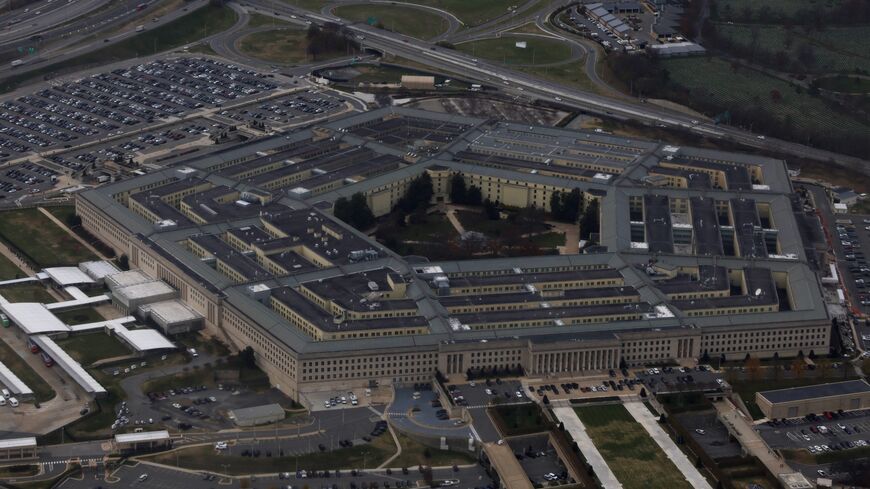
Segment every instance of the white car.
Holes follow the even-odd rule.
[[[758,134],[757,139],[761,140],[765,140],[767,138],[763,135],[759,135]]]
[[[226,450],[228,447],[228,445],[226,441],[220,441],[215,444],[215,449],[218,450]]]
[[[148,475],[147,473],[143,473],[138,477],[139,482],[143,482],[148,479]]]
[[[487,395],[492,395],[492,390],[488,388],[487,389],[486,387],[485,392]]]
[[[9,405],[12,407],[18,407],[19,405],[19,401],[14,397],[10,397],[8,400]]]
[[[516,390],[516,396],[517,398],[521,398],[523,397],[523,393],[522,392],[518,390],[517,392]]]

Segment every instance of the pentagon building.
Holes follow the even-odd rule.
[[[823,300],[812,249],[802,230],[803,212],[794,198],[784,162],[761,157],[668,145],[592,132],[572,131],[395,108],[357,114],[293,133],[274,136],[189,160],[184,164],[88,191],[77,198],[77,210],[86,229],[129,258],[129,264],[176,287],[182,300],[205,317],[208,330],[238,348],[250,345],[274,384],[294,398],[306,390],[426,381],[438,370],[447,374],[482,368],[522,366],[527,375],[577,375],[610,368],[704,357],[742,359],[747,352],[762,357],[828,353],[831,324]],[[583,254],[430,262],[402,257],[330,215],[336,199],[362,192],[376,216],[387,214],[415,178],[426,172],[432,177],[435,203],[449,201],[451,179],[457,174],[481,189],[483,197],[510,206],[548,208],[552,192],[579,189],[587,202],[597,201],[600,214],[599,244]]]

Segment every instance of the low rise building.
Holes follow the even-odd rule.
[[[809,414],[820,414],[824,412],[851,411],[870,408],[870,385],[864,380],[855,380],[760,392],[756,392],[756,403],[767,418],[771,419],[804,417]]]

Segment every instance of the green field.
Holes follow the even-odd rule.
[[[56,298],[50,294],[44,286],[37,282],[28,283],[30,282],[0,288],[0,295],[10,302],[32,302],[51,303],[58,302]]]
[[[449,26],[447,20],[438,15],[419,8],[379,5],[347,5],[332,9],[335,15],[354,22],[361,22],[379,26],[391,31],[421,39],[431,39],[446,31]]]
[[[757,51],[771,54],[782,51],[790,61],[792,66],[798,65],[802,70],[815,73],[852,72],[856,70],[870,71],[870,59],[861,43],[856,43],[855,39],[870,39],[870,26],[840,27],[828,27],[823,30],[807,32],[797,28],[787,29],[781,26],[773,25],[758,26],[720,23],[716,25],[719,35],[744,48],[751,48],[755,35]],[[814,53],[813,62],[806,64],[799,61],[799,52],[806,46],[811,47]]]
[[[565,234],[558,232],[545,232],[531,237],[531,241],[538,246],[544,248],[555,248],[559,246],[564,246],[566,241]]]
[[[463,43],[456,46],[458,50],[479,58],[483,58],[509,65],[538,65],[560,63],[571,58],[571,48],[567,43],[552,39],[539,38],[526,36],[503,36],[503,37]],[[528,44],[526,48],[519,48],[514,45],[518,41],[524,41]]]
[[[36,208],[29,208],[4,212],[0,213],[0,236],[25,256],[38,268],[65,265],[74,265],[82,261],[97,259],[89,250],[71,235],[56,225]]]
[[[0,280],[6,280],[10,279],[21,278],[25,276],[24,272],[8,259],[5,255],[0,255]]]
[[[727,21],[759,21],[759,14],[765,6],[769,12],[787,16],[791,16],[801,10],[822,8],[827,10],[840,5],[843,0],[765,0],[761,2],[754,0],[717,0],[716,18]]]
[[[444,450],[429,448],[417,441],[399,432],[395,432],[402,449],[402,453],[391,462],[390,466],[395,468],[404,467],[416,467],[419,465],[428,465],[438,467],[471,464],[475,463],[477,459],[472,452],[453,450]],[[385,434],[382,436],[389,436]]]
[[[54,397],[55,393],[49,385],[4,341],[0,340],[0,358],[4,364],[24,382],[34,393],[35,400],[38,402],[46,402]],[[12,334],[10,329],[3,329],[3,334]],[[28,355],[32,353],[27,352]]]
[[[329,0],[281,0],[286,4],[305,9],[313,11],[319,12],[321,8],[333,2]]]
[[[372,443],[329,451],[305,454],[297,457],[289,456],[282,457],[273,452],[273,456],[267,457],[264,452],[258,457],[246,457],[239,455],[245,447],[232,447],[227,453],[217,454],[211,445],[183,448],[170,453],[165,453],[147,457],[148,461],[195,470],[206,470],[234,475],[242,475],[254,473],[270,473],[290,470],[298,465],[299,469],[310,470],[357,469],[377,467],[397,451],[391,435],[386,433],[373,439]]]
[[[69,325],[78,325],[102,321],[106,319],[93,308],[78,308],[80,309],[75,309],[60,311],[53,314],[57,317]]]
[[[515,5],[519,6],[523,4],[514,0],[413,0],[408,3],[413,3],[435,7],[450,12],[462,21],[466,26],[471,27],[485,23],[504,15],[508,14],[508,8]]]
[[[503,436],[513,436],[544,432],[552,428],[552,426],[543,414],[540,407],[535,403],[526,403],[524,404],[519,404],[496,406],[489,408],[488,412]]]
[[[815,80],[815,84],[820,88],[833,91],[845,93],[870,93],[870,78],[864,78],[853,76],[841,76],[826,77]]]
[[[785,82],[750,69],[740,67],[735,73],[729,63],[717,58],[685,58],[664,60],[662,64],[669,74],[669,79],[683,87],[692,91],[693,98],[707,100],[726,107],[741,108],[757,106],[767,111],[778,119],[785,125],[812,131],[816,133],[852,137],[864,137],[870,130],[870,126],[828,107],[824,101],[805,92],[799,93]],[[773,101],[771,93],[774,89],[781,94],[781,100]]]
[[[56,341],[66,352],[83,365],[90,365],[97,361],[105,359],[129,355],[133,352],[115,337],[104,333],[102,330],[96,333],[75,335],[65,339]]]
[[[305,31],[294,29],[280,29],[252,33],[242,38],[239,45],[242,52],[250,56],[270,62],[285,64],[296,64],[306,62],[308,57],[306,50],[306,40]]]
[[[613,405],[594,406],[575,408],[576,413],[585,426],[589,435],[613,472],[625,489],[641,489],[654,488],[670,489],[691,488],[690,484],[656,444],[642,426],[634,420],[627,410],[621,404]]]
[[[168,23],[106,47],[41,68],[10,77],[0,81],[0,93],[11,91],[32,79],[53,76],[95,66],[101,66],[111,63],[168,50],[196,41],[202,38],[227,29],[236,22],[237,16],[233,10],[226,6],[210,4]]]

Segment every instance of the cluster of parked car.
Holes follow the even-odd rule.
[[[12,396],[9,390],[4,388],[1,392],[2,392],[2,396],[0,396],[0,406],[4,406],[8,404],[12,407],[19,407],[19,402],[16,398]]]
[[[349,403],[354,406],[358,405],[359,401],[357,396],[350,390],[346,395],[334,396],[327,400],[324,400],[324,407],[327,408],[334,407],[340,404],[344,404],[345,405]]]

